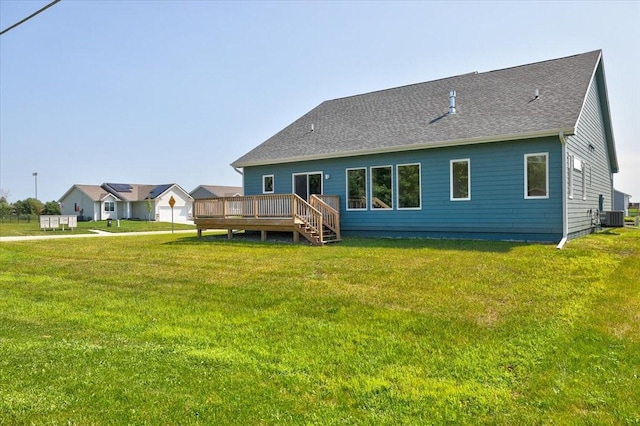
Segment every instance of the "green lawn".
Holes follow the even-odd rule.
[[[71,239],[0,243],[0,424],[369,424],[570,424],[638,424],[640,415],[640,229],[616,229],[569,242],[562,251],[551,245],[429,240],[351,239],[329,247],[237,241],[177,234],[122,238]]]
[[[124,232],[161,231],[170,231],[173,225],[169,222],[153,222],[130,220],[120,220],[120,225],[119,227],[116,220],[112,221],[111,226],[107,227],[107,221],[77,222],[78,227],[72,230],[65,225],[64,231],[61,226],[56,230],[49,229],[43,231],[39,226],[39,222],[36,218],[28,222],[24,221],[16,222],[0,221],[0,236],[24,236],[55,235],[79,233],[87,234],[92,233],[91,230],[98,230],[115,233]],[[188,229],[196,230],[194,225],[173,223],[175,230]]]

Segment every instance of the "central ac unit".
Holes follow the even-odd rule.
[[[602,211],[600,214],[600,222],[603,227],[624,227],[624,211]]]

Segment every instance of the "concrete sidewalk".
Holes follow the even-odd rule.
[[[131,232],[113,233],[95,229],[97,230],[90,230],[93,234],[74,234],[52,235],[24,236],[12,236],[4,237],[0,236],[0,242],[28,241],[33,240],[64,239],[62,238],[81,238],[104,237],[133,236],[164,234],[171,234],[173,231],[157,231]],[[172,233],[178,234],[193,233],[195,237],[198,232],[194,229],[192,230],[176,230]]]

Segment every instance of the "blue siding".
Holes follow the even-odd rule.
[[[574,238],[592,232],[596,229],[592,217],[597,217],[600,195],[604,196],[604,210],[612,210],[613,204],[613,185],[609,155],[606,139],[605,122],[601,106],[600,91],[595,77],[590,86],[584,106],[577,127],[576,134],[567,138],[567,153],[568,157],[578,158],[584,163],[582,171],[572,169],[568,161],[567,170],[573,180],[573,198],[569,198],[567,202],[568,218],[568,230],[569,238]],[[585,179],[585,195],[583,200],[582,187],[582,179]],[[567,188],[567,197],[570,197],[570,188]],[[567,181],[569,186],[569,175]]]
[[[389,236],[547,241],[558,242],[562,236],[562,149],[558,138],[537,139],[483,144],[321,160],[274,165],[247,167],[244,171],[245,195],[253,195],[262,193],[262,176],[274,174],[274,193],[292,193],[292,174],[319,171],[330,177],[323,180],[323,193],[341,195],[341,227],[343,235]],[[393,165],[394,181],[394,205],[392,210],[346,210],[346,168],[366,167],[368,180],[371,166]],[[419,162],[421,169],[421,187],[422,207],[417,210],[397,210],[395,189],[396,165]],[[549,199],[524,199],[524,154],[546,152],[549,156]],[[471,163],[471,201],[450,201],[450,159],[469,158]]]

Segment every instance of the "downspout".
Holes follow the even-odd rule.
[[[559,137],[562,147],[562,204],[563,226],[563,236],[556,248],[561,250],[567,241],[568,235],[568,217],[567,194],[567,154],[566,139],[563,131],[559,132]]]
[[[232,167],[234,170],[235,171],[242,176],[242,180],[243,196],[244,194],[244,175],[243,171],[240,170],[236,167],[232,165]]]

